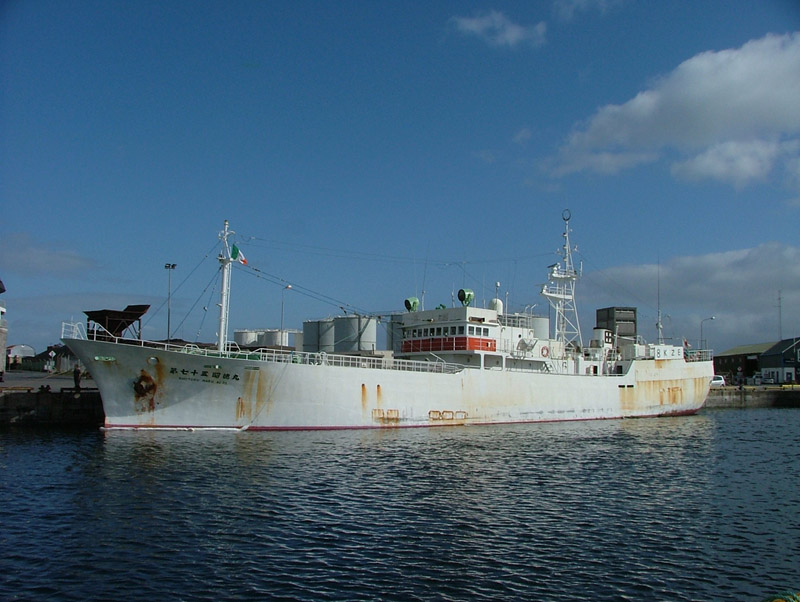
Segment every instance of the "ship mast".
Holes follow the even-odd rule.
[[[220,314],[217,349],[221,352],[225,352],[227,345],[227,340],[230,294],[231,268],[232,261],[228,241],[228,237],[236,232],[228,229],[229,224],[228,220],[224,220],[224,230],[220,232],[219,237],[222,241],[222,250],[219,255],[218,259],[222,267],[222,281],[220,297]]]
[[[564,345],[565,350],[570,346],[583,346],[574,294],[576,281],[579,275],[575,268],[572,257],[573,248],[571,245],[569,236],[570,232],[569,223],[572,214],[566,208],[562,213],[562,218],[565,222],[564,239],[564,244],[559,253],[563,260],[549,267],[549,283],[542,286],[542,295],[547,298],[555,312],[555,338]]]

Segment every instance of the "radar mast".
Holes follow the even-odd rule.
[[[563,258],[560,262],[549,266],[549,282],[542,287],[542,295],[547,298],[555,313],[555,339],[563,344],[565,350],[571,347],[583,347],[578,315],[574,297],[575,285],[579,275],[575,268],[571,253],[578,248],[573,248],[570,242],[570,233],[569,222],[572,215],[568,208],[562,212],[562,218],[565,224],[564,236],[564,245],[557,253]]]

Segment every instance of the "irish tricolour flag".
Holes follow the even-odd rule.
[[[244,255],[238,248],[236,245],[233,245],[231,255],[231,260],[238,261],[244,265],[247,265],[247,261]]]

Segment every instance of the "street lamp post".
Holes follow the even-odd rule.
[[[703,336],[703,322],[711,320],[715,320],[715,316],[712,316],[701,320],[700,325],[700,347],[701,349],[705,349],[704,341]]]
[[[171,263],[166,263],[164,267],[168,272],[168,296],[167,303],[168,307],[167,340],[168,345],[171,339],[171,272],[175,269],[177,264]]]
[[[283,349],[284,325],[284,304],[285,290],[292,290],[292,285],[290,284],[285,286],[282,290],[281,307],[281,319],[279,336],[280,338],[280,346],[281,350]]]

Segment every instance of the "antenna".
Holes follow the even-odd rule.
[[[427,251],[426,249],[426,254],[423,273],[423,277],[421,295],[421,310],[424,311],[425,307],[425,293],[426,293],[425,289],[427,273],[428,262],[429,254],[429,243]]]
[[[657,321],[656,325],[657,331],[657,341],[659,345],[663,344],[663,326],[661,316],[660,293],[660,256],[658,259],[657,282]]]

